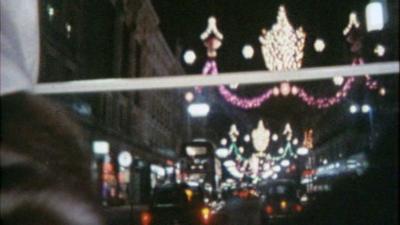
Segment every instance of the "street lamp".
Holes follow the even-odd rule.
[[[210,106],[206,103],[193,103],[189,105],[187,109],[191,117],[206,117],[208,114],[210,110]]]
[[[361,109],[362,113],[369,113],[371,109],[371,107],[367,104],[363,104],[365,105],[362,105]]]
[[[386,8],[386,1],[384,0],[373,0],[367,5],[365,10],[366,18],[366,24],[367,30],[368,32],[373,31],[377,31],[382,30],[387,19]]]
[[[356,105],[351,105],[349,109],[350,113],[353,114],[357,113],[359,110],[358,106]]]

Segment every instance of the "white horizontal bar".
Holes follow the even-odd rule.
[[[168,76],[163,76],[140,78],[126,78],[104,79],[99,79],[59,82],[45,83],[40,83],[35,86],[34,93],[39,94],[53,94],[76,93],[104,92],[123,91],[129,91],[155,89],[188,88],[198,86],[215,86],[225,84],[250,84],[273,83],[284,81],[303,81],[327,79],[338,75],[345,76],[362,76],[366,74],[374,75],[399,74],[399,61],[389,62],[373,63],[354,66],[350,65],[322,67],[306,68],[294,71],[284,71],[278,72],[264,71],[242,72],[222,73],[216,76],[190,75]]]

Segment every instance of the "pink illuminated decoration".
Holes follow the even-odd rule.
[[[354,77],[345,78],[343,83],[333,95],[326,97],[317,97],[309,93],[303,88],[287,82],[283,82],[278,85],[265,90],[259,96],[249,97],[243,97],[239,96],[223,85],[218,87],[220,95],[229,103],[239,108],[248,110],[260,107],[265,102],[274,97],[286,97],[291,96],[296,97],[309,106],[320,108],[328,108],[341,102],[345,99],[352,88],[355,80]],[[275,70],[291,70],[300,68],[303,54],[305,34],[300,27],[296,32],[287,20],[286,13],[283,6],[280,6],[277,21],[269,35],[278,35],[279,28],[285,30],[288,36],[298,38],[284,38],[289,43],[292,39],[293,43],[286,45],[276,45],[268,41],[279,41],[279,38],[266,38],[266,30],[261,37],[263,48],[268,47],[268,49],[272,46],[279,46],[283,48],[288,45],[293,47],[290,56],[285,57],[282,62],[276,61],[276,57],[274,61],[266,60],[267,68]],[[201,39],[206,43],[208,59],[203,68],[202,75],[218,75],[218,67],[215,59],[217,55],[216,51],[222,44],[221,42],[223,38],[222,34],[216,29],[216,18],[209,18],[209,26],[206,31],[202,34]],[[365,75],[366,80],[365,85],[370,90],[379,90],[383,88],[379,86],[377,81],[374,81],[369,75]],[[345,30],[344,35],[350,34],[352,29],[358,29],[356,18],[356,14],[351,14],[349,24]],[[364,64],[362,57],[355,57],[352,63],[354,66]],[[284,51],[284,49],[280,49],[273,51],[270,49],[269,53]],[[216,44],[208,44],[211,39],[217,42]],[[198,86],[195,90],[202,91]]]

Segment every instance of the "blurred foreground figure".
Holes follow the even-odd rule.
[[[81,135],[77,126],[71,122],[61,108],[42,98],[28,94],[36,82],[38,74],[39,54],[38,9],[37,1],[31,0],[1,0],[1,64],[0,68],[1,82],[1,129],[0,162],[1,171],[0,206],[1,224],[28,225],[94,225],[101,224],[94,202],[90,173],[90,151],[85,151],[82,146]]]
[[[78,128],[70,122],[60,108],[51,104],[43,99],[25,94],[14,94],[1,97],[2,106],[1,111],[1,147],[0,151],[1,161],[1,193],[0,204],[2,224],[39,224],[44,225],[48,224],[89,225],[100,224],[93,202],[92,188],[90,174],[90,158],[89,151],[83,151]]]

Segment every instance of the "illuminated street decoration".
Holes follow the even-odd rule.
[[[256,128],[252,130],[251,135],[252,145],[238,146],[237,140],[240,140],[239,132],[236,125],[232,124],[228,133],[230,141],[229,148],[219,147],[217,156],[221,159],[226,160],[223,164],[230,175],[240,180],[246,177],[250,179],[252,183],[256,183],[263,179],[266,179],[279,176],[278,173],[283,172],[289,173],[291,170],[286,169],[281,171],[281,166],[285,168],[293,166],[292,162],[298,158],[298,156],[303,156],[308,154],[308,150],[304,146],[312,148],[312,130],[310,129],[306,130],[302,146],[299,143],[299,139],[293,135],[293,131],[291,126],[289,123],[285,124],[283,131],[281,133],[282,137],[278,137],[278,133],[273,133],[265,127],[263,120],[259,120]],[[273,149],[269,149],[270,139],[277,141],[280,140],[282,145],[280,147]]]
[[[349,20],[347,25],[343,31],[343,35],[345,36],[348,35],[348,34],[352,28],[354,28],[358,29],[360,26],[360,22],[358,20],[357,14],[355,12],[351,12],[349,16]]]
[[[298,30],[294,30],[294,29],[288,20],[284,6],[280,6],[278,11],[277,22],[273,25],[271,30],[269,31],[262,29],[262,33],[259,39],[261,44],[261,48],[265,63],[266,67],[271,71],[294,70],[301,68],[302,64],[302,60],[304,55],[303,53],[306,35],[301,26]]]
[[[278,12],[277,22],[269,32],[264,29],[259,39],[262,45],[262,49],[266,66],[269,69],[275,71],[295,69],[299,69],[302,64],[303,53],[306,33],[300,28],[295,31],[288,21],[285,8],[281,6]],[[348,78],[336,93],[329,97],[316,97],[308,93],[304,88],[292,85],[288,82],[284,82],[279,85],[266,90],[259,95],[254,97],[241,97],[232,92],[223,85],[219,86],[219,92],[226,101],[235,106],[244,109],[252,109],[260,107],[263,103],[267,101],[272,97],[276,97],[281,96],[285,97],[290,95],[299,98],[308,105],[319,108],[326,108],[339,103],[345,98],[352,87],[355,78]],[[352,20],[352,27],[353,25],[360,26]],[[278,57],[272,57],[279,54],[282,54]],[[215,70],[213,74],[217,73],[217,70]]]
[[[280,5],[276,22],[270,31],[264,29],[259,39],[261,43],[265,62],[267,68],[274,71],[291,70],[301,68],[306,34],[303,31],[301,27],[296,30],[291,26],[287,18],[286,11],[284,7]],[[257,108],[269,100],[273,97],[285,97],[290,96],[297,97],[307,105],[321,109],[330,107],[343,101],[348,95],[353,86],[355,79],[353,76],[346,79],[337,77],[334,85],[339,86],[337,91],[331,95],[326,97],[319,97],[311,94],[301,87],[285,82],[265,90],[257,96],[251,97],[240,97],[223,84],[218,87],[218,91],[225,101],[236,107],[247,110]],[[202,75],[218,75],[218,68],[216,60],[218,48],[222,45],[223,36],[216,26],[216,19],[212,17],[209,20],[207,30],[200,36],[207,48],[207,53],[208,59],[203,68]],[[349,17],[349,23],[343,31],[343,35],[348,36],[346,40],[353,41],[354,29],[360,29],[360,24],[355,13],[351,13]],[[378,89],[378,83],[366,75],[366,85],[369,90],[374,90]],[[352,63],[354,66],[363,64],[362,57],[355,57]],[[357,43],[352,43],[351,52],[359,52],[359,48]],[[201,91],[200,87],[196,87],[197,92]],[[360,32],[356,30],[356,35]]]
[[[239,137],[239,132],[236,125],[234,124],[232,124],[230,128],[229,135],[232,142],[236,142],[237,140],[238,135]]]
[[[314,43],[314,48],[316,52],[322,52],[325,48],[325,42],[321,39],[316,39]]]
[[[304,137],[303,146],[308,149],[312,149],[313,147],[313,130],[311,129],[308,130],[304,132]]]
[[[383,45],[379,44],[374,48],[374,52],[377,56],[381,57],[384,56],[385,52],[385,47]]]
[[[262,120],[261,119],[258,123],[258,124],[257,128],[252,131],[251,135],[253,142],[252,142],[254,147],[258,153],[259,154],[263,154],[266,150],[269,144],[270,136],[270,131],[267,129],[266,129]]]

